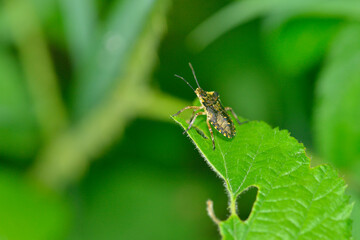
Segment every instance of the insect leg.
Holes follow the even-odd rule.
[[[197,127],[196,126],[192,126],[192,128],[194,128],[198,133],[200,135],[205,139],[207,139],[206,135]],[[197,110],[193,110],[192,116],[191,116],[189,121],[186,122],[189,123],[190,123],[194,117]]]
[[[190,118],[189,122],[191,122],[194,117],[197,110],[193,110],[193,112]]]
[[[186,131],[183,132],[184,135],[187,131],[189,131],[196,119],[199,115],[204,115],[207,113],[203,112],[199,112],[197,113],[196,113],[194,117],[192,119]]]
[[[192,126],[192,128],[194,128],[198,133],[200,135],[205,139],[207,139],[206,135],[197,127],[196,126]],[[190,123],[194,117],[196,113],[197,110],[193,110],[192,116],[191,116],[189,121],[186,122],[189,123]]]
[[[207,123],[209,131],[210,132],[213,145],[213,150],[215,150],[215,143],[214,138],[213,131],[210,124],[209,119],[208,117],[207,119]]]
[[[238,117],[234,111],[231,107],[225,107],[226,112],[227,111],[231,111],[231,112],[238,123],[240,125],[241,125],[248,122],[249,121],[240,122],[238,118]]]
[[[176,116],[183,112],[184,111],[188,109],[191,109],[198,110],[202,109],[202,107],[196,106],[188,106],[182,109],[176,113],[171,116]]]

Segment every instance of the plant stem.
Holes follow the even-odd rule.
[[[230,205],[230,210],[231,216],[234,215],[236,215],[236,197],[232,194],[231,193],[230,202],[231,200]]]
[[[8,0],[5,5],[9,23],[14,39],[19,51],[20,58],[24,67],[29,91],[34,105],[34,109],[39,123],[45,143],[52,138],[60,131],[66,127],[67,123],[67,119],[65,107],[62,100],[57,79],[49,52],[38,20],[32,5],[26,0]]]

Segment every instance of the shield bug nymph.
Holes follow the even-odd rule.
[[[219,132],[224,136],[228,138],[232,138],[236,135],[236,130],[233,122],[227,112],[227,111],[231,111],[234,117],[240,125],[244,123],[240,122],[237,116],[231,107],[223,107],[221,103],[219,94],[215,91],[206,91],[201,88],[196,77],[195,72],[190,62],[189,65],[192,71],[193,75],[198,87],[195,90],[182,76],[174,75],[186,82],[189,86],[195,93],[200,100],[201,106],[188,106],[177,112],[172,116],[176,116],[188,109],[193,109],[193,116],[191,117],[189,125],[186,131],[190,130],[195,121],[198,116],[202,115],[206,115],[207,119],[206,121],[211,137],[213,145],[213,149],[215,149],[215,144],[213,132],[211,125]],[[196,113],[195,112],[199,110],[204,110]]]

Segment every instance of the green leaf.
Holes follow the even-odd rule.
[[[360,26],[355,24],[343,29],[333,43],[329,56],[321,74],[319,80],[316,90],[316,107],[314,112],[315,120],[316,139],[317,147],[321,155],[326,161],[330,161],[341,168],[351,170],[359,183],[360,163],[360,127],[359,123],[360,115],[360,43]]]
[[[197,49],[201,50],[205,48],[224,34],[237,26],[252,20],[258,17],[263,15],[287,0],[272,0],[258,1],[248,0],[246,1],[236,1],[229,4],[223,8],[207,19],[196,28],[189,36],[189,41],[192,46]]]
[[[95,35],[97,28],[96,10],[94,0],[80,0],[76,1],[68,0],[60,1],[62,11],[64,16],[64,21],[67,39],[69,43],[70,53],[75,66],[79,68],[85,63],[87,58],[90,57],[92,46],[97,40]]]
[[[360,72],[359,68],[360,60],[360,26],[357,24],[351,24],[344,27],[332,44],[327,60],[319,79],[315,94],[316,107],[314,111],[314,123],[316,146],[321,156],[324,160],[329,161],[342,169],[346,173],[349,180],[352,196],[357,200],[352,216],[354,222],[353,231],[354,239],[360,238],[360,234],[359,201],[358,185],[360,182],[360,127],[358,123],[360,118]]]
[[[352,215],[353,223],[353,235],[354,239],[360,239],[360,197],[358,184],[360,183],[360,128],[359,124],[360,112],[360,79],[359,75],[360,53],[360,26],[357,24],[349,24],[338,35],[332,45],[325,65],[317,86],[315,93],[316,108],[314,110],[314,123],[316,146],[322,158],[340,167],[346,174],[349,180],[350,186],[349,192],[356,201]]]
[[[245,0],[243,1],[236,1],[229,4],[201,23],[189,36],[190,43],[196,48],[200,50],[206,47],[223,35],[238,26],[247,22],[266,15],[283,15],[286,17],[291,17],[295,15],[306,14],[311,14],[312,16],[348,19],[359,21],[360,5],[358,1],[351,1],[305,0],[295,0],[291,1],[285,0]]]
[[[341,23],[338,19],[324,19],[304,17],[299,17],[288,20],[279,26],[274,26],[274,28],[270,30],[266,37],[266,50],[274,66],[281,72],[292,76],[296,76],[312,67],[320,61],[328,47],[334,35],[338,30]]]
[[[78,82],[75,93],[75,113],[78,117],[82,117],[94,108],[102,104],[108,95],[124,78],[127,72],[128,65],[133,53],[136,49],[138,41],[143,37],[144,30],[152,16],[153,12],[157,9],[159,4],[165,4],[165,1],[153,0],[141,0],[137,1],[129,0],[118,0],[108,17],[105,26],[101,29],[101,33],[93,47],[93,51],[86,55],[89,60],[78,73]]]
[[[209,134],[204,118],[199,120],[194,124],[207,135],[208,139],[203,138],[194,128],[190,129],[189,135],[209,165],[224,181],[230,200],[230,207],[231,215],[227,220],[218,222],[223,239],[349,239],[351,235],[351,226],[349,218],[352,208],[348,196],[344,195],[345,185],[344,181],[339,177],[334,169],[326,165],[310,168],[310,160],[306,155],[304,147],[285,130],[273,129],[264,122],[253,121],[240,125],[236,124],[237,134],[233,139],[226,139],[219,133],[215,131],[216,150],[212,150],[212,146]],[[236,213],[236,207],[241,211],[241,207],[236,205],[236,200],[240,193],[254,186],[258,188],[258,195],[251,214],[246,221],[241,221]],[[175,120],[185,129],[188,125],[185,120],[175,116]]]

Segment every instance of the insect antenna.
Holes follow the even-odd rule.
[[[190,82],[187,82],[184,78],[180,76],[175,74],[174,76],[180,78],[181,79],[186,83],[187,83],[188,86],[195,92],[194,88],[188,83]]]
[[[189,65],[192,71],[194,77],[196,81],[198,87],[201,88],[199,85],[198,80],[197,80],[195,72],[193,67],[191,63],[189,61]]]

